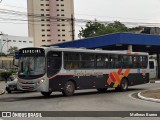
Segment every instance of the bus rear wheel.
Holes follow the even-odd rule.
[[[75,84],[71,81],[69,81],[65,84],[64,89],[62,92],[63,95],[66,96],[72,96],[74,94],[75,88]]]
[[[49,97],[50,96],[52,92],[41,92],[42,95],[46,97]]]
[[[114,89],[117,91],[121,91],[121,92],[129,90],[128,89],[128,80],[125,78],[123,78],[120,85]]]

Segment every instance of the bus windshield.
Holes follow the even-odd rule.
[[[37,57],[33,56],[24,56],[26,57],[21,57],[19,61],[19,66],[18,75],[22,77],[22,76],[26,77],[37,76],[45,74],[45,57],[41,56],[35,56]]]

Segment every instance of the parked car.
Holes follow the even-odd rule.
[[[9,94],[10,93],[13,91],[19,91],[26,92],[18,89],[17,90],[17,85],[18,79],[15,77],[11,78],[13,77],[10,77],[11,81],[8,81],[6,85],[6,90]]]
[[[18,91],[17,87],[17,83],[18,79],[16,78],[12,81],[8,81],[6,85],[6,90],[9,94],[10,93],[13,91]]]

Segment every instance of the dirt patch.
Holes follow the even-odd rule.
[[[142,96],[151,98],[160,99],[160,89],[156,90],[152,90],[146,91],[141,93]]]

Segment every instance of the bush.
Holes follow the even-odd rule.
[[[0,72],[0,78],[4,79],[6,75],[7,78],[9,78],[10,76],[11,75],[15,73],[17,72],[14,70],[10,70],[6,71],[2,70]]]

